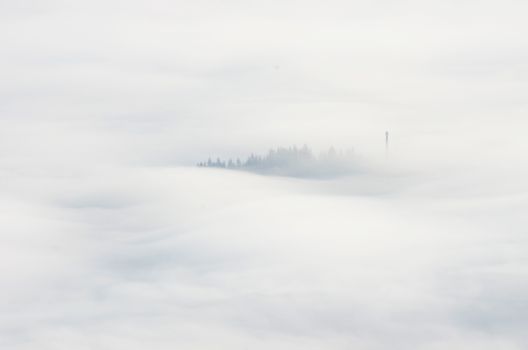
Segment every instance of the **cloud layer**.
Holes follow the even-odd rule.
[[[0,179],[0,347],[12,349],[315,349],[526,349],[528,270],[526,255],[527,173],[525,131],[528,27],[524,17],[527,5],[520,1],[371,1],[270,1],[266,2],[212,1],[0,1]],[[275,147],[306,144],[318,151],[329,147],[354,148],[367,166],[362,174],[331,180],[288,179],[190,166],[208,157],[243,157]],[[385,162],[384,130],[391,131],[390,158]]]
[[[381,189],[390,176],[321,181],[275,178],[204,168],[129,168],[111,169],[77,177],[12,178],[10,189],[3,188],[2,219],[2,293],[0,330],[3,346],[19,349],[60,349],[64,348],[131,349],[153,346],[166,350],[175,346],[194,349],[211,348],[351,348],[381,349],[410,347],[422,349],[481,347],[488,348],[520,349],[526,346],[524,309],[526,301],[524,238],[526,195],[489,193],[489,183],[476,184],[472,190],[446,189],[458,181],[421,177],[427,184],[420,187],[416,178],[394,181],[379,193],[358,193],[356,186]]]

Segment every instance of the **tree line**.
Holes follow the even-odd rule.
[[[314,173],[337,172],[344,172],[351,169],[355,159],[353,150],[339,151],[332,147],[316,156],[309,147],[305,145],[300,148],[295,146],[289,147],[279,147],[275,149],[270,149],[265,156],[252,154],[242,161],[239,157],[235,159],[231,158],[226,160],[219,158],[214,159],[210,158],[206,161],[196,164],[200,167],[205,167],[235,169],[247,170],[261,172],[271,172],[304,175]]]

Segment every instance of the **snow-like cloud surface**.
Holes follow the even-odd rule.
[[[38,348],[137,349],[152,346],[159,348],[234,348],[343,349],[353,347],[380,349],[412,347],[417,349],[456,348],[520,349],[526,346],[526,292],[525,220],[526,195],[489,191],[489,184],[475,184],[471,190],[446,190],[443,186],[454,186],[452,179],[428,179],[424,186],[406,176],[378,193],[360,193],[356,187],[373,187],[387,178],[367,179],[361,177],[324,182],[271,178],[224,170],[173,168],[106,169],[81,176],[27,178],[23,176],[9,177],[12,186],[2,188],[2,292],[0,330],[3,347],[26,349]]]
[[[527,167],[525,153],[528,29],[525,19],[527,5],[520,1],[303,1],[244,2],[240,1],[0,1],[0,336],[0,348],[12,349],[384,349],[523,349],[527,347],[528,263],[526,256]],[[191,166],[209,157],[242,157],[274,147],[307,144],[318,150],[324,147],[354,148],[366,166],[361,174],[337,179],[315,180],[280,178]],[[389,159],[385,163],[384,130],[391,130]]]

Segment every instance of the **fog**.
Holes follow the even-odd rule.
[[[527,5],[520,1],[293,1],[107,1],[0,1],[0,318],[0,347],[8,349],[351,349],[525,349],[528,345],[528,268],[526,235],[528,198],[525,128],[528,39]],[[308,144],[316,155],[329,149],[354,149],[358,169],[337,177],[285,176],[194,166],[208,158],[243,158],[278,148]],[[385,152],[385,133],[390,132],[389,151]]]

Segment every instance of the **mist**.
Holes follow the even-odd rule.
[[[528,39],[527,5],[520,1],[324,1],[213,2],[209,1],[34,1],[0,2],[0,231],[0,347],[8,349],[303,349],[523,349],[527,347],[528,306],[527,219],[528,196],[525,128]],[[288,162],[258,172],[195,166],[208,159],[243,159],[275,149],[306,145],[317,155],[331,148],[355,151],[345,173],[336,163],[310,162],[310,171]],[[387,151],[384,132],[391,134]]]

